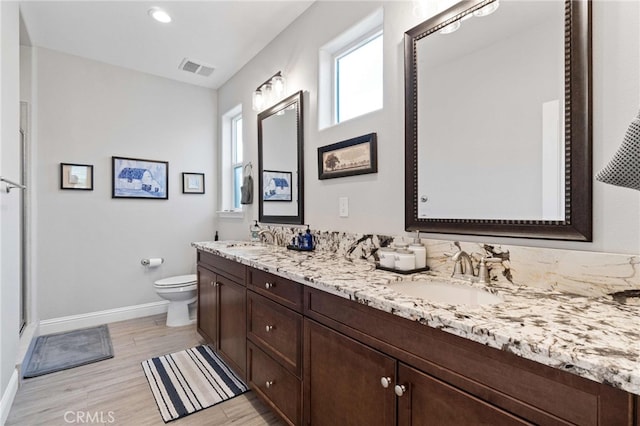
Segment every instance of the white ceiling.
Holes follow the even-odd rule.
[[[29,40],[24,40],[26,35],[22,32],[21,43],[46,48],[196,85],[216,89],[222,85],[312,4],[313,0],[274,1],[270,0],[253,1],[235,0],[177,1],[113,1],[22,1],[20,7],[22,18]],[[178,69],[184,57],[215,67],[214,71],[208,78]],[[160,7],[172,16],[172,22],[167,24],[158,23],[148,15],[148,10],[155,6]]]

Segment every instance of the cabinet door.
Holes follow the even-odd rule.
[[[385,388],[381,385],[381,377],[389,377],[392,383],[395,371],[395,360],[373,349],[313,321],[305,319],[304,403],[305,424],[316,426],[380,425],[395,425],[395,396],[392,384]]]
[[[219,331],[217,349],[221,356],[229,363],[230,367],[244,379],[246,372],[246,287],[217,274],[218,287]]]
[[[398,395],[398,426],[421,425],[489,425],[493,426],[506,425],[527,425],[531,424],[471,395],[433,377],[400,363],[399,362],[397,386],[395,390]]]
[[[217,325],[218,321],[217,302],[217,290],[216,275],[207,269],[199,267],[197,269],[198,281],[197,318],[197,328],[200,335],[209,343],[215,347],[217,344]]]

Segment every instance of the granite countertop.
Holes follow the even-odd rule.
[[[395,282],[411,280],[438,280],[457,281],[447,277],[439,277],[429,273],[402,275],[375,269],[372,263],[362,260],[349,260],[332,252],[297,252],[274,246],[262,247],[248,246],[243,242],[220,241],[191,243],[194,247],[292,280],[420,323],[498,349],[617,388],[640,395],[640,306],[620,304],[609,297],[583,297],[502,282],[483,284],[460,281],[460,285],[470,285],[483,288],[502,297],[505,301],[499,304],[478,306],[443,304],[401,295],[393,289]]]

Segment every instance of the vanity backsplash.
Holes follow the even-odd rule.
[[[618,254],[491,244],[459,241],[461,249],[478,257],[489,255],[502,257],[502,262],[491,264],[489,273],[492,281],[510,281],[514,284],[553,290],[585,296],[599,296],[627,290],[640,289],[640,255]],[[412,242],[413,238],[406,236],[394,236],[370,234],[355,234],[342,232],[315,230],[311,229],[315,237],[317,251],[330,251],[350,259],[363,259],[373,263],[377,260],[377,249],[391,245],[395,241]],[[458,250],[453,241],[435,240],[422,238],[421,243],[425,245],[427,250],[427,264],[433,272],[439,275],[451,275],[453,263],[449,256]],[[262,225],[262,229],[270,229],[286,246],[301,228]]]

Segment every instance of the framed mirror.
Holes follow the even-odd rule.
[[[304,219],[303,172],[303,93],[299,91],[266,110],[258,114],[259,195],[259,221],[269,223],[296,224],[303,224]]]
[[[592,237],[591,16],[589,0],[533,1],[464,0],[405,33],[405,227],[407,231],[589,241]]]

